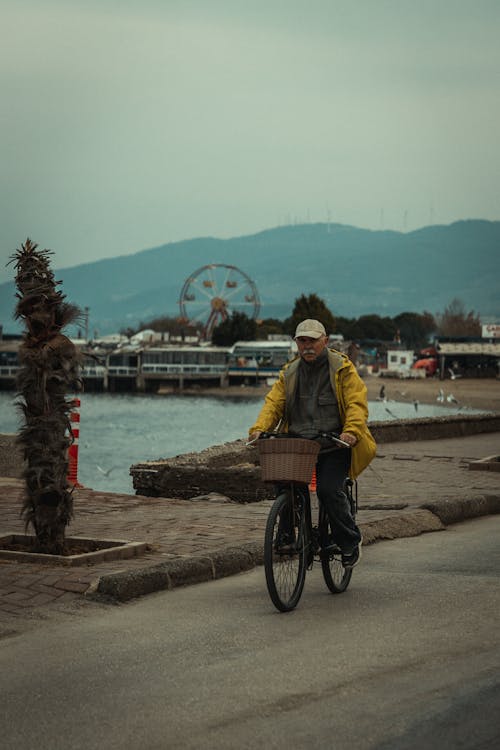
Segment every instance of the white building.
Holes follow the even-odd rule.
[[[411,368],[413,364],[413,350],[387,350],[387,372],[397,374],[402,377],[409,376]]]

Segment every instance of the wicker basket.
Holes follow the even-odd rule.
[[[310,483],[320,447],[318,443],[314,441],[300,438],[272,438],[258,441],[257,445],[259,452],[262,477],[263,482],[294,481],[306,484]]]

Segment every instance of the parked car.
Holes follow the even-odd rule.
[[[412,365],[412,369],[417,370],[424,368],[427,376],[432,376],[436,373],[438,365],[438,361],[436,357],[420,358]]]

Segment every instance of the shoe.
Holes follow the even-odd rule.
[[[288,533],[284,533],[277,538],[275,548],[276,552],[280,554],[295,554],[297,551],[297,547],[295,539],[293,534]]]
[[[357,545],[350,553],[342,553],[342,564],[344,568],[353,568],[359,561],[361,557],[361,546]]]
[[[276,552],[281,555],[294,555],[298,552],[296,542],[292,542],[294,543],[279,545],[277,548]]]
[[[337,554],[341,552],[340,548],[336,542],[331,539],[330,539],[328,543],[323,547],[323,551],[330,554]]]

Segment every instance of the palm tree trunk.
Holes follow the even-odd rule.
[[[81,387],[79,354],[70,340],[60,332],[63,326],[77,318],[80,313],[77,307],[64,303],[64,295],[58,290],[48,261],[49,251],[36,251],[37,245],[28,240],[13,257],[16,262],[16,283],[19,290],[16,317],[23,318],[26,328],[19,354],[21,363],[17,383],[19,400],[18,404],[24,416],[24,423],[20,430],[19,441],[23,448],[25,463],[24,477],[26,489],[22,512],[27,526],[32,525],[36,536],[36,551],[52,554],[63,554],[65,550],[65,531],[73,513],[72,489],[68,484],[68,449],[72,436],[69,416],[72,400],[66,396]]]

